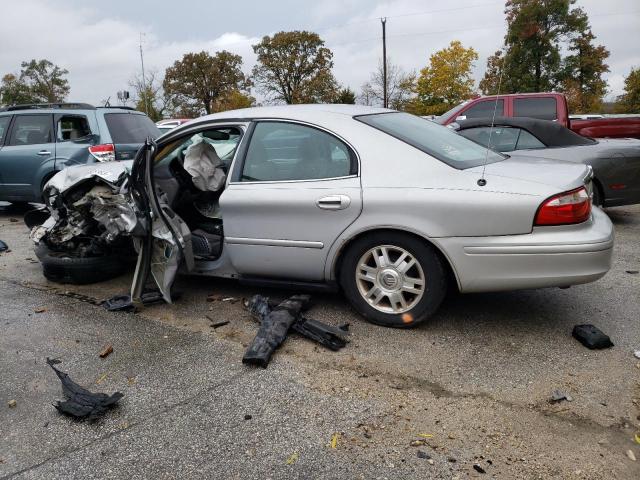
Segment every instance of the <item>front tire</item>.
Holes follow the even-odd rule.
[[[376,232],[356,240],[344,254],[340,272],[340,283],[346,296],[356,310],[369,322],[383,326],[397,328],[412,328],[427,320],[437,310],[445,296],[447,288],[445,269],[441,259],[433,246],[425,241],[411,235],[397,232]]]

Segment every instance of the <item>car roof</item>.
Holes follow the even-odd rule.
[[[198,118],[197,122],[228,119],[244,119],[248,120],[260,118],[272,118],[277,119],[281,118],[312,122],[338,116],[347,116],[351,117],[359,115],[394,112],[394,110],[358,105],[328,104],[298,104],[294,105],[283,105],[247,108],[216,113]]]
[[[105,113],[123,113],[140,114],[144,115],[144,112],[138,111],[131,107],[121,106],[96,107],[92,105],[83,103],[55,103],[53,104],[35,104],[13,105],[0,108],[0,115],[31,114],[70,113],[85,113],[91,111],[97,111]]]
[[[583,145],[593,145],[596,141],[580,135],[563,126],[556,122],[525,117],[496,117],[493,125],[497,127],[503,126],[520,128],[527,131],[536,137],[548,147],[557,147]],[[459,126],[458,131],[474,128],[483,127],[490,127],[493,120],[489,117],[455,121]]]

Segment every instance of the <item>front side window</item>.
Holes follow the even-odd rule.
[[[457,169],[463,169],[504,160],[505,156],[495,152],[489,152],[478,144],[459,135],[451,129],[410,114],[398,112],[356,116],[356,119],[372,127],[396,138],[416,148]],[[394,151],[388,154],[393,155]]]
[[[91,134],[91,132],[87,118],[84,116],[63,116],[58,121],[56,126],[57,132],[57,141],[60,142],[77,140],[86,137]]]
[[[50,143],[53,141],[52,122],[52,115],[19,115],[15,119],[10,138],[9,145],[13,146],[43,144]]]
[[[495,116],[502,116],[504,113],[504,99],[494,100],[485,100],[477,103],[460,113],[460,116],[467,118],[465,119],[478,118],[492,118],[495,110]]]
[[[284,122],[259,122],[255,128],[246,155],[240,181],[278,181],[322,179],[349,176],[357,173],[357,164],[355,155],[347,145],[332,135],[316,128]]]
[[[3,116],[5,117],[0,117],[0,146],[1,144],[2,146],[5,135],[6,130],[7,132],[8,127],[11,117],[9,116]]]
[[[557,120],[557,114],[556,99],[552,97],[534,97],[530,98],[517,98],[513,100],[514,117],[527,117],[546,120]]]

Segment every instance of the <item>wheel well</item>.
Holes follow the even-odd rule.
[[[334,277],[337,283],[339,281],[341,268],[345,254],[354,242],[362,238],[375,233],[382,233],[386,232],[391,233],[399,233],[411,236],[431,245],[441,260],[446,272],[448,284],[458,289],[458,282],[454,269],[446,255],[441,251],[439,247],[428,239],[415,233],[399,229],[387,228],[385,229],[375,229],[362,232],[350,239],[343,245],[341,247],[337,254],[337,258],[334,265]]]
[[[55,174],[60,173],[57,171],[52,171],[44,176],[40,186],[41,193],[45,185]]]

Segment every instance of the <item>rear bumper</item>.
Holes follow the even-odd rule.
[[[454,237],[437,239],[442,251],[446,254],[454,269],[461,292],[479,292],[575,285],[594,281],[605,275],[611,266],[614,238],[613,226],[607,216],[599,209],[594,207],[591,219],[579,225],[555,227],[536,227],[531,234],[488,237]]]

